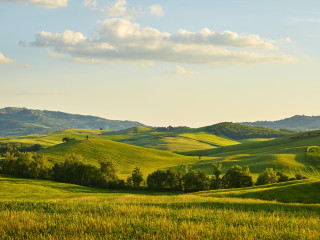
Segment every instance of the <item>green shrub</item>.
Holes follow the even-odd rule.
[[[223,177],[222,180],[223,184],[225,188],[235,188],[248,187],[253,186],[253,182],[252,177],[250,172],[249,167],[241,167],[237,165],[234,165],[229,169]]]
[[[257,181],[257,185],[263,185],[267,184],[276,183],[278,181],[278,177],[276,172],[271,168],[267,168],[263,173],[259,174]]]

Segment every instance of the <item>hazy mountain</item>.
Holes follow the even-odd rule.
[[[80,129],[98,129],[102,128],[104,130],[120,130],[143,125],[142,123],[130,121],[110,120],[98,117],[75,114],[72,114],[60,112],[43,110],[34,110],[23,108],[6,107],[6,108],[0,109],[0,136],[19,136],[33,134],[39,134],[71,128]]]
[[[245,122],[239,123],[244,125],[253,126],[258,126],[275,129],[288,129],[296,131],[303,131],[316,130],[320,129],[320,116],[312,116],[298,115],[294,115],[296,116],[275,121],[263,121],[249,122]]]

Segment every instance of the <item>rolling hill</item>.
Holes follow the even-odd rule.
[[[212,160],[204,160],[194,165],[195,168],[199,168],[205,170],[210,169],[211,163],[218,161],[222,163],[223,167],[222,171],[225,171],[235,164],[242,166],[249,166],[251,171],[254,173],[259,173],[268,167],[283,171],[292,176],[296,173],[301,173],[314,176],[319,176],[320,164],[320,160],[314,161],[307,158],[307,152],[310,146],[320,146],[320,136],[318,131],[314,132],[297,134],[263,142],[255,142],[204,150],[184,152],[182,154],[190,156],[203,156],[212,157]]]
[[[307,131],[316,130],[320,129],[320,116],[310,116],[300,115],[296,115],[289,118],[281,119],[283,120],[271,121],[266,121],[246,122],[239,123],[241,124],[251,126],[257,126],[269,128],[274,129],[287,129],[295,131]]]
[[[177,127],[159,128],[133,127],[135,128],[117,131],[107,132],[102,134],[108,139],[139,146],[164,150],[168,151],[177,152],[192,150],[201,150],[216,147],[234,145],[246,142],[271,140],[270,139],[288,135],[291,133],[259,127],[253,127],[232,123],[225,122],[206,127],[198,128]]]
[[[75,114],[70,114],[61,112],[41,110],[34,110],[23,108],[8,107],[6,108],[0,109],[0,137],[11,136],[20,136],[32,134],[44,134],[50,132],[72,128],[83,129],[98,129],[102,128],[104,130],[118,130],[130,128],[136,126],[142,126],[142,123],[130,121],[110,120],[98,117]]]
[[[160,150],[144,148],[123,143],[116,142],[108,140],[94,139],[90,139],[88,140],[76,140],[55,145],[39,151],[40,154],[45,154],[48,156],[48,160],[52,162],[61,162],[65,160],[66,155],[74,153],[82,156],[86,162],[94,165],[98,165],[99,160],[103,160],[108,159],[114,161],[117,167],[120,177],[129,175],[135,167],[139,166],[144,174],[148,174],[157,169],[163,169],[171,167],[175,167],[182,164],[188,164],[198,162],[198,157],[191,157]]]

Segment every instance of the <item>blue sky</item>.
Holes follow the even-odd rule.
[[[134,120],[155,126],[184,125],[195,127],[226,121],[276,120],[297,114],[320,115],[318,108],[320,83],[319,79],[320,1],[257,1],[253,0],[169,1],[140,0],[136,1],[78,0],[0,0],[0,28],[1,32],[0,51],[0,107],[12,106],[61,111],[99,116],[111,119]]]

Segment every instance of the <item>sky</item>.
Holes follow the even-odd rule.
[[[276,120],[299,114],[320,115],[320,78],[320,0],[203,0],[199,1],[183,0],[170,1],[166,0],[115,0],[0,0],[0,107],[22,107],[98,116],[110,119],[138,121],[150,126],[182,126],[199,127],[225,121],[235,122],[265,120]]]

